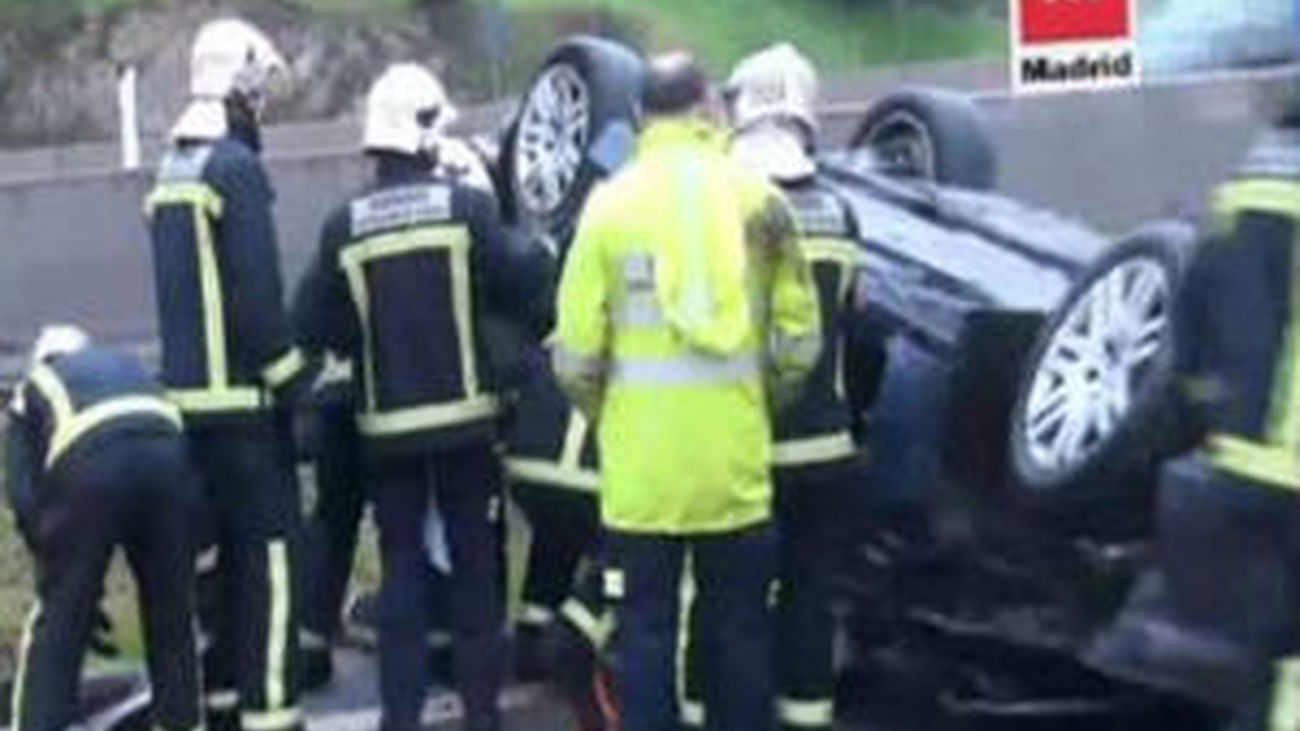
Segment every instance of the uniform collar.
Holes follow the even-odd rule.
[[[725,146],[725,136],[717,127],[697,118],[667,118],[653,121],[642,131],[638,144],[638,152],[646,152],[665,148],[680,147],[710,148],[720,150]]]

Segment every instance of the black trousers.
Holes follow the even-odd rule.
[[[679,705],[686,695],[684,666],[688,649],[682,635],[692,622],[700,623],[700,683],[710,731],[767,731],[773,727],[773,702],[771,622],[768,608],[775,563],[775,534],[768,524],[734,532],[687,537],[635,534],[613,531],[607,533],[606,593],[616,615],[613,644],[617,659],[617,680],[625,731],[675,731],[679,724]]]
[[[325,650],[339,632],[342,608],[352,569],[360,524],[367,500],[361,442],[356,427],[353,406],[345,401],[335,405],[322,406],[316,416],[317,429],[315,455],[316,501],[302,532],[302,625],[305,649],[309,641]]]
[[[826,731],[832,727],[835,677],[833,659],[836,624],[832,609],[834,571],[847,547],[854,511],[846,512],[855,474],[853,462],[844,462],[776,470],[775,475],[775,517],[778,528],[777,587],[775,614],[775,671],[777,717],[786,731],[809,729]],[[685,670],[686,697],[682,708],[683,724],[689,728],[703,728],[706,715],[702,699],[708,662],[700,649],[708,645],[699,615],[692,617],[691,646]]]
[[[288,427],[269,416],[233,424],[195,426],[189,430],[191,456],[201,473],[208,510],[208,542],[199,558],[200,620],[206,642],[203,658],[205,697],[210,729],[252,729],[274,731],[303,727],[297,704],[296,670],[298,641],[294,543],[300,520],[300,499]]]
[[[580,563],[592,557],[598,543],[600,531],[599,506],[596,495],[588,492],[538,483],[520,482],[513,485],[513,494],[528,520],[532,533],[523,587],[523,625],[527,627],[544,624],[572,594]]]
[[[202,723],[194,625],[194,538],[198,517],[198,490],[186,465],[183,440],[175,436],[105,435],[97,443],[84,445],[72,452],[43,485],[38,500],[35,534],[38,602],[29,617],[15,683],[15,731],[62,731],[74,724],[83,658],[94,626],[104,578],[114,548],[123,547],[138,590],[152,688],[154,727],[168,731],[190,731]]]
[[[776,615],[777,714],[783,728],[829,730],[832,725],[834,686],[833,652],[836,624],[832,609],[834,570],[844,557],[849,521],[845,512],[852,476],[848,465],[821,465],[814,467],[776,470],[776,514],[779,527],[778,584]]]
[[[498,729],[497,699],[504,679],[506,649],[500,539],[501,499],[501,469],[499,460],[488,444],[418,457],[390,459],[376,462],[373,498],[379,531],[383,572],[380,613],[380,680],[384,731],[413,731],[417,729],[430,674],[425,639],[428,628],[433,589],[425,544],[426,514],[435,502],[445,522],[452,566],[449,593],[456,684],[466,710],[467,730]]]

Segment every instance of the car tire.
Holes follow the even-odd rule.
[[[994,146],[983,116],[973,103],[960,94],[934,89],[906,89],[886,96],[872,105],[859,124],[850,141],[850,150],[869,152],[873,157],[872,165],[894,175],[975,190],[991,190],[997,185],[997,159]]]
[[[635,139],[637,100],[644,66],[640,57],[628,48],[612,41],[589,37],[579,37],[566,41],[553,50],[535,75],[504,138],[502,148],[503,208],[518,227],[535,238],[543,235],[563,248],[571,237],[578,215],[593,185],[619,167],[631,153]]]
[[[1063,528],[1087,532],[1143,530],[1149,517],[1158,463],[1166,454],[1173,425],[1174,372],[1173,311],[1178,286],[1190,257],[1194,235],[1187,225],[1172,223],[1146,227],[1116,244],[1075,283],[1062,305],[1045,323],[1027,360],[1010,420],[1010,493],[1014,501]]]

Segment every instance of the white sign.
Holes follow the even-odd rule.
[[[1011,36],[1012,45],[1011,64],[1012,89],[1018,93],[1037,93],[1118,88],[1139,84],[1140,72],[1136,43],[1136,0],[1010,0]]]

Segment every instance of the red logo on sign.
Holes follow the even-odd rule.
[[[1128,37],[1130,29],[1130,0],[1017,0],[1020,4],[1020,32],[1022,42],[1030,44],[1059,42],[1105,40]]]

